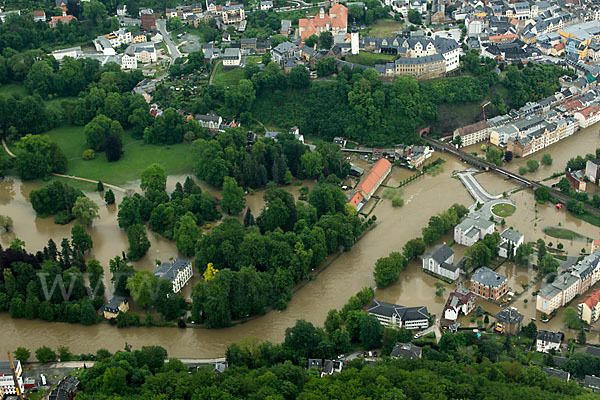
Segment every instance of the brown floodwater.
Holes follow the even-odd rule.
[[[366,286],[374,286],[372,275],[375,261],[393,251],[400,251],[406,241],[420,235],[430,216],[446,209],[455,203],[470,205],[474,202],[459,180],[450,178],[453,170],[463,170],[467,167],[452,155],[443,154],[446,161],[442,172],[434,176],[426,175],[403,187],[402,197],[406,201],[402,207],[392,207],[390,199],[381,199],[373,212],[378,217],[376,227],[362,238],[350,251],[340,254],[318,276],[296,292],[285,311],[271,311],[265,315],[233,327],[216,330],[197,328],[134,328],[118,329],[105,323],[89,327],[59,323],[11,319],[7,312],[0,314],[0,351],[13,351],[18,345],[33,349],[45,345],[55,348],[59,345],[66,345],[75,353],[94,352],[101,347],[113,351],[123,348],[126,342],[138,346],[157,344],[165,347],[172,357],[209,357],[222,356],[230,343],[251,337],[277,342],[283,339],[286,328],[293,326],[297,319],[304,319],[321,326],[329,309],[342,307],[351,296]],[[0,214],[11,215],[15,222],[14,232],[0,236],[0,243],[6,247],[15,236],[24,240],[28,250],[35,251],[43,247],[50,237],[59,243],[62,238],[70,236],[71,225],[62,226],[54,224],[52,218],[44,219],[37,218],[28,201],[28,193],[38,186],[13,178],[0,181]],[[525,234],[527,240],[533,241],[545,235],[541,231],[544,226],[560,226],[580,232],[588,237],[600,237],[598,229],[571,217],[564,211],[555,211],[552,207],[536,206],[530,191],[520,191],[511,197],[517,206],[516,214],[506,218],[506,223]],[[444,296],[435,296],[435,283],[441,282],[422,272],[419,263],[415,261],[406,269],[397,283],[375,293],[379,299],[409,306],[426,305],[431,313],[439,315],[453,285],[446,285]],[[90,197],[100,204],[100,217],[89,230],[94,240],[94,248],[90,256],[99,260],[105,268],[106,281],[110,277],[107,261],[127,249],[126,233],[119,229],[116,220],[116,206],[106,207],[98,194],[92,193]],[[155,259],[167,260],[178,255],[174,244],[154,234],[148,234],[152,245],[148,254],[135,264],[136,268],[153,271]],[[515,183],[489,173],[475,175],[483,186],[493,195],[516,188]],[[513,290],[522,291],[521,285],[534,279],[534,273],[504,264],[502,272],[508,276]],[[256,217],[264,205],[263,192],[258,191],[247,196],[247,203]],[[515,304],[528,318],[535,315],[535,301],[529,293],[529,302],[525,305],[523,295]],[[395,167],[385,183],[394,186],[413,173]],[[570,243],[563,241],[566,250],[575,255],[582,246],[580,242]],[[175,176],[168,179],[168,187],[171,191],[177,181],[183,181],[186,176]],[[497,305],[480,301],[486,310],[496,313]],[[464,254],[465,249],[455,244],[456,259]],[[300,187],[292,185],[286,188],[298,197]],[[135,190],[140,182],[132,182],[127,188]],[[217,193],[213,188],[202,184],[203,189]],[[372,199],[364,210],[370,210],[374,203]],[[442,240],[448,242],[452,239],[449,233]],[[312,187],[315,182],[304,182],[303,185]],[[189,295],[191,284],[183,292]],[[547,325],[560,320],[560,315]],[[119,202],[122,195],[116,192]],[[376,194],[381,196],[383,187]],[[593,342],[599,337],[590,337]],[[441,155],[435,154],[433,160]]]

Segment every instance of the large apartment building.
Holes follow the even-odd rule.
[[[600,250],[596,250],[578,263],[559,276],[555,281],[544,286],[539,292],[536,299],[536,309],[541,312],[548,314],[570,302],[576,295],[581,295],[585,292],[600,280]]]
[[[600,316],[600,289],[596,289],[581,302],[578,304],[577,308],[579,319],[580,319],[590,325],[596,321],[597,321]]]

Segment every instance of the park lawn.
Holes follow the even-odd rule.
[[[126,131],[124,138],[124,153],[120,161],[108,163],[104,153],[97,153],[95,159],[86,161],[81,158],[81,154],[87,147],[82,127],[70,126],[64,126],[46,132],[61,148],[69,161],[67,175],[69,175],[98,180],[117,185],[122,185],[139,179],[141,173],[146,167],[155,162],[161,164],[165,169],[167,174],[175,174],[192,173],[191,158],[189,151],[189,145],[183,143],[167,146],[144,144],[142,140],[136,139],[131,136],[131,132]]]
[[[397,57],[395,55],[385,54],[381,54],[365,52],[361,52],[357,55],[352,55],[346,56],[346,61],[367,66],[373,66],[378,63],[382,63],[394,61]]]
[[[10,83],[8,84],[0,85],[0,95],[8,96],[13,95],[19,97],[23,97],[28,95],[29,93],[27,89],[22,83]]]
[[[386,19],[382,20],[379,20],[369,27],[368,35],[381,38],[387,37],[391,37],[395,36],[395,32],[402,31],[402,24],[400,21],[396,21],[392,19]]]
[[[515,206],[507,203],[499,203],[501,204],[497,204],[492,207],[492,212],[498,216],[502,218],[503,218],[507,217],[511,215],[515,212],[516,208]]]
[[[585,240],[589,238],[576,232],[572,231],[568,229],[557,227],[547,227],[543,229],[543,232],[549,236],[559,239],[570,240]]]

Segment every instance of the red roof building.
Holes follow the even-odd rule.
[[[362,204],[368,201],[391,171],[392,165],[387,159],[383,158],[374,164],[372,168],[369,172],[356,188],[355,193],[349,202],[359,210],[362,206]]]
[[[71,22],[73,20],[77,20],[76,16],[70,15],[66,15],[64,16],[52,16],[49,25],[51,28],[55,28],[60,20],[63,24],[67,24]]]
[[[318,36],[323,32],[330,32],[334,35],[339,32],[347,32],[347,24],[348,10],[344,5],[336,4],[329,9],[329,14],[326,14],[322,8],[316,16],[312,18],[305,18],[299,19],[299,28],[301,39],[304,43],[306,39],[314,34]]]

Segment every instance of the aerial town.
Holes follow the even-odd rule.
[[[0,400],[175,399],[600,399],[600,35],[600,2],[585,0],[504,1],[444,0],[208,0],[204,1],[5,0],[0,9]]]

